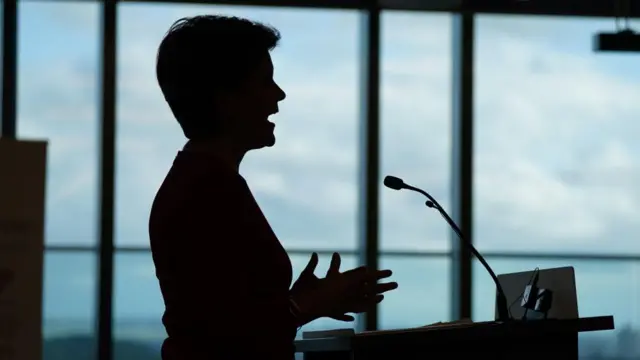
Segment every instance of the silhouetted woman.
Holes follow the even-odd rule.
[[[162,347],[163,360],[236,359],[258,359],[291,360],[294,355],[293,341],[300,326],[322,316],[348,321],[354,318],[345,314],[365,311],[383,299],[381,293],[396,287],[395,283],[381,284],[377,280],[390,276],[391,271],[369,271],[364,267],[340,273],[340,257],[335,253],[327,277],[319,279],[313,273],[318,260],[316,253],[291,289],[292,269],[290,259],[265,218],[239,170],[240,161],[248,151],[275,145],[274,126],[268,117],[278,112],[278,103],[285,98],[285,93],[274,81],[270,52],[277,44],[280,36],[275,29],[240,18],[216,16],[199,16],[179,20],[171,28],[160,45],[157,60],[157,78],[165,98],[188,140],[177,156],[156,196],[151,212],[149,227],[152,253],[166,308],[163,319],[168,336]]]

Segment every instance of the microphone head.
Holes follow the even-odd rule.
[[[387,187],[394,190],[400,190],[404,188],[405,188],[405,184],[403,180],[399,178],[392,176],[386,176],[384,179],[383,184]]]

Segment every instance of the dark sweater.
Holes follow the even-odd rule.
[[[150,215],[149,230],[152,254],[165,305],[163,320],[168,336],[162,347],[162,360],[239,359],[260,359],[289,360],[294,357],[293,343],[296,332],[296,320],[290,311],[289,290],[292,279],[292,268],[290,259],[265,218],[243,177],[215,157],[201,153],[180,151],[156,196]]]

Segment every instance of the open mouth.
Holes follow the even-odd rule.
[[[277,111],[270,113],[267,117],[267,121],[271,123],[273,123],[273,120],[271,119],[274,115],[278,113],[278,111]]]

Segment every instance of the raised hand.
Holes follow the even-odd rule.
[[[313,291],[318,285],[320,280],[314,273],[318,263],[318,255],[314,252],[311,257],[309,262],[292,287],[291,292],[292,296],[297,297],[303,292]],[[340,275],[341,259],[339,253],[334,253],[332,257],[330,265],[326,275],[327,278],[333,276]],[[355,320],[354,317],[343,313],[332,314],[327,316],[331,318],[340,321],[350,322]]]
[[[344,313],[360,313],[368,310],[384,299],[383,293],[397,288],[397,283],[379,283],[378,281],[391,276],[391,270],[371,271],[364,266],[341,273],[339,269],[341,261],[338,254],[334,254],[327,276],[323,279],[318,279],[315,275],[311,276],[317,264],[317,255],[314,255],[292,289],[292,294],[303,312],[309,317],[314,318],[327,316],[339,320],[350,321],[354,318]],[[312,278],[316,286],[310,286]]]
[[[347,312],[359,313],[364,312],[369,310],[384,299],[384,293],[396,289],[399,285],[395,282],[382,283],[379,281],[388,278],[392,275],[392,270],[380,270],[374,271],[364,267],[360,267],[343,273],[343,275],[349,277],[352,284],[345,295],[345,306]]]

